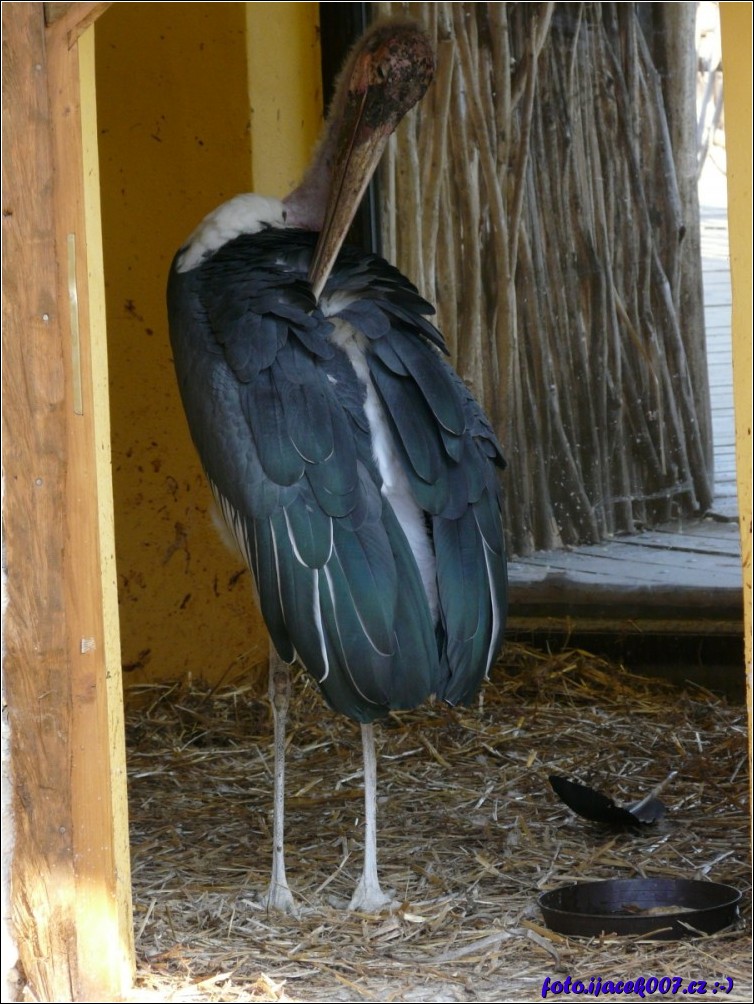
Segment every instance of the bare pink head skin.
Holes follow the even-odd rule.
[[[301,184],[284,199],[286,226],[321,231],[310,268],[309,277],[315,296],[319,297],[367,186],[376,168],[388,139],[406,113],[423,97],[434,75],[434,54],[428,37],[415,21],[399,19],[375,22],[351,52],[338,80],[322,138]]]

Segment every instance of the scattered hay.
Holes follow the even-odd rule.
[[[258,901],[268,882],[271,847],[271,726],[265,699],[247,685],[214,691],[199,684],[141,686],[130,696],[139,709],[128,716],[134,905],[139,971],[134,1000],[187,1001],[522,1001],[540,999],[543,978],[634,979],[640,975],[735,981],[728,1000],[751,1000],[750,939],[743,927],[696,941],[663,944],[631,939],[568,939],[545,929],[535,901],[541,892],[570,881],[654,875],[703,878],[732,884],[750,892],[746,712],[694,686],[683,692],[577,650],[553,656],[510,644],[473,709],[434,707],[392,715],[379,730],[379,847],[381,880],[403,904],[395,914],[369,918],[344,911],[360,872],[362,828],[361,747],[358,727],[326,710],[306,676],[296,679],[289,731],[286,836],[288,879],[302,906],[297,917],[268,915]],[[673,769],[679,774],[663,796],[670,809],[664,821],[639,833],[613,833],[574,816],[551,792],[546,776],[558,772],[592,784],[624,803],[639,798]]]

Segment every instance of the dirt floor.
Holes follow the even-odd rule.
[[[679,993],[692,993],[688,981],[707,980],[707,991],[738,1002],[752,1000],[747,726],[745,710],[690,684],[684,691],[575,650],[554,656],[509,644],[474,708],[432,708],[392,716],[378,729],[380,875],[397,900],[395,912],[376,916],[355,915],[344,910],[360,872],[362,829],[361,747],[358,727],[328,711],[303,675],[296,680],[288,753],[286,854],[288,877],[300,904],[297,916],[269,915],[259,903],[269,877],[271,810],[271,727],[263,686],[240,684],[214,693],[201,686],[152,685],[128,695],[133,876],[138,975],[133,1001],[541,1001],[543,980],[604,980],[679,977]],[[537,900],[541,893],[576,880],[662,876],[729,882],[743,892],[742,920],[717,935],[676,942],[606,936],[589,939],[566,938],[545,928]],[[642,797],[673,771],[678,773],[661,796],[669,809],[664,820],[636,831],[613,830],[577,817],[554,795],[547,777],[555,773],[588,783],[626,804]],[[676,999],[656,991],[652,1000]],[[602,999],[632,998],[608,993]]]

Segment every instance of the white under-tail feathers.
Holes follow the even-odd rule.
[[[245,524],[238,512],[222,494],[214,483],[208,479],[215,504],[211,508],[211,518],[216,531],[222,542],[229,550],[239,554],[251,570],[249,543],[246,532]]]
[[[319,583],[320,569],[313,569],[313,583],[312,610],[315,624],[319,640],[324,667],[324,673],[319,683],[323,683],[328,678],[330,671],[330,666],[327,651],[327,646],[325,640],[319,589]]]
[[[493,551],[483,539],[483,545],[490,595],[493,623],[485,670],[485,679],[489,679],[489,674],[496,657],[503,626],[499,613],[500,605],[500,599],[497,595],[493,570],[491,566],[491,558]]]

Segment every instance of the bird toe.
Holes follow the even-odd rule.
[[[393,912],[401,904],[391,895],[383,892],[379,884],[375,885],[366,882],[362,879],[357,886],[348,907],[349,911],[370,914],[375,914],[388,911]]]
[[[267,893],[263,899],[263,904],[267,911],[274,911],[296,916],[299,912],[297,904],[287,884],[275,883],[271,883]]]

